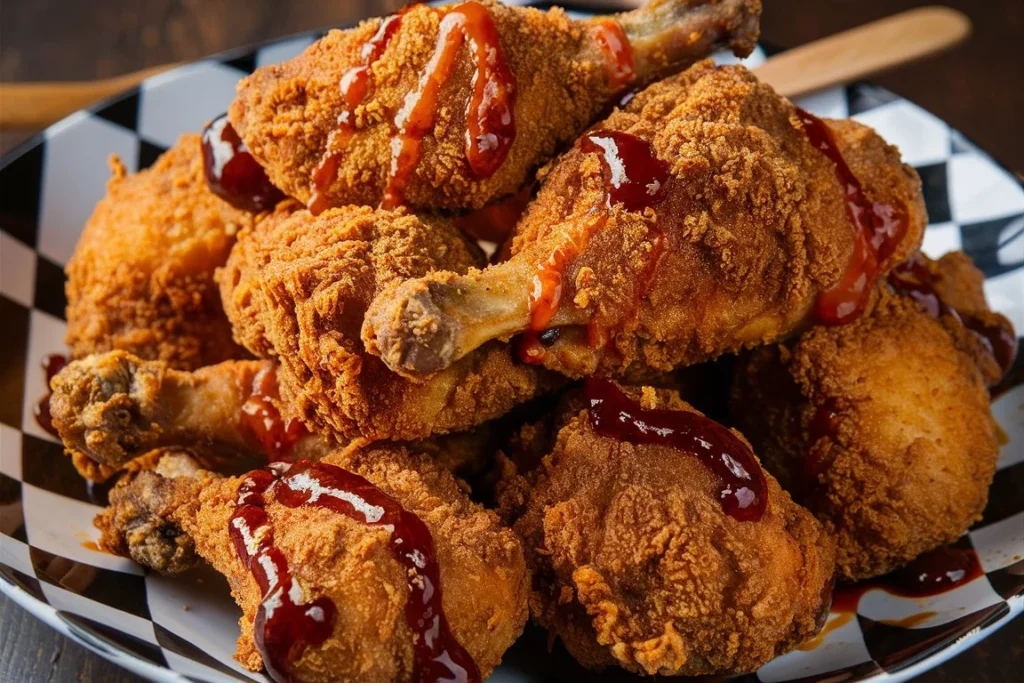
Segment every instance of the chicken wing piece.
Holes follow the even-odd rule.
[[[281,391],[307,423],[343,442],[354,438],[415,440],[442,433],[465,430],[509,411],[512,407],[558,384],[559,379],[541,369],[515,363],[508,346],[495,341],[428,379],[409,380],[390,371],[379,358],[366,353],[359,335],[367,305],[384,286],[440,268],[460,272],[485,263],[479,248],[462,236],[449,219],[361,207],[334,208],[314,218],[308,211],[280,204],[275,212],[242,234],[225,268],[218,274],[227,313],[233,323],[236,339],[257,356],[277,359]]]
[[[227,204],[209,190],[204,177],[199,135],[185,135],[150,168],[130,176],[116,156],[112,162],[113,174],[104,197],[89,220],[67,266],[68,329],[66,341],[75,358],[114,349],[127,350],[143,358],[164,360],[179,369],[190,369],[246,355],[234,342],[213,279],[214,270],[225,262],[238,230],[252,223],[252,216]]]
[[[607,380],[589,379],[583,400],[568,414],[537,471],[520,476],[527,485],[509,486],[502,494],[520,497],[526,492],[525,512],[513,527],[523,538],[533,582],[529,603],[533,617],[562,640],[571,654],[589,669],[613,665],[644,675],[721,675],[750,672],[819,632],[830,606],[835,544],[809,512],[797,505],[759,465],[742,436],[703,417],[668,390],[618,388]],[[687,434],[700,437],[685,445]]]
[[[769,471],[838,538],[837,571],[842,579],[854,581],[887,573],[925,552],[958,539],[983,512],[999,451],[983,372],[995,361],[979,352],[980,340],[948,312],[937,320],[912,298],[884,291],[873,312],[844,327],[815,327],[793,342],[757,349],[738,364],[733,391],[733,419],[759,450]],[[929,269],[944,271],[943,299],[952,288],[962,291],[946,301],[970,301],[985,309],[977,270],[956,282],[969,263],[963,255],[928,264]]]
[[[228,361],[191,372],[174,370],[163,361],[144,361],[124,351],[114,351],[72,362],[52,379],[50,405],[53,422],[66,447],[74,454],[84,455],[110,472],[119,470],[134,459],[160,447],[183,447],[201,452],[204,456],[229,458],[240,453],[261,453],[272,458],[316,458],[330,446],[326,438],[309,432],[292,414],[289,403],[279,398],[275,365],[267,361]]]
[[[821,122],[774,93],[742,67],[717,67],[706,61],[677,76],[651,86],[596,127],[554,164],[515,232],[505,262],[463,275],[438,272],[385,289],[369,308],[362,334],[367,347],[396,372],[420,376],[443,369],[481,344],[527,331],[520,348],[523,359],[575,377],[597,374],[625,376],[642,371],[663,371],[780,338],[813,318],[842,322],[864,307],[873,280],[917,249],[926,220],[919,178],[875,132],[852,121]]]
[[[488,675],[521,632],[527,617],[528,580],[521,543],[512,531],[501,527],[495,514],[470,501],[454,477],[423,453],[392,445],[335,451],[319,463],[276,464],[241,477],[223,478],[181,462],[179,456],[113,489],[110,507],[97,518],[105,545],[162,571],[182,570],[201,557],[229,579],[233,595],[243,611],[236,658],[251,671],[264,667],[275,681],[387,681],[454,680],[479,681]]]
[[[726,47],[746,56],[756,43],[761,0],[653,0],[635,12],[583,21],[571,20],[561,8],[545,12],[482,0],[435,8],[416,4],[391,17],[367,21],[352,30],[331,32],[292,61],[261,68],[241,82],[229,119],[276,186],[318,211],[328,207],[354,204],[455,209],[478,208],[495,198],[514,193],[526,182],[531,171],[580,133],[627,88],[640,86]]]

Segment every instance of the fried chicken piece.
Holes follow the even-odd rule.
[[[420,208],[479,208],[493,199],[515,193],[528,179],[531,171],[583,131],[628,86],[641,86],[725,47],[745,57],[756,44],[761,0],[652,0],[644,8],[614,16],[576,22],[558,8],[545,12],[483,0],[442,8],[417,5],[391,18],[370,20],[351,30],[331,32],[292,61],[261,68],[240,83],[229,119],[276,186],[314,208],[402,202]],[[398,175],[397,168],[409,168],[409,175]]]
[[[246,355],[232,340],[230,326],[223,312],[213,274],[226,260],[238,230],[252,223],[252,216],[229,205],[209,191],[204,176],[199,135],[185,135],[151,167],[130,176],[116,156],[112,161],[113,178],[108,182],[107,193],[94,210],[67,265],[68,330],[66,340],[74,358],[115,349],[127,350],[144,359],[165,360],[177,369],[191,369]]]
[[[535,344],[528,358],[572,377],[665,371],[780,338],[809,321],[819,295],[840,281],[851,262],[856,236],[834,162],[811,144],[793,105],[739,66],[718,68],[706,61],[677,76],[651,86],[605,120],[554,164],[514,234],[506,261],[464,275],[436,272],[385,290],[371,305],[362,334],[368,348],[397,372],[419,376],[443,369],[481,344],[527,331],[554,330],[544,344]],[[918,248],[926,221],[919,178],[877,134],[854,121],[830,121],[827,126],[869,201],[891,205],[906,214],[906,233],[880,265],[882,273]]]
[[[241,234],[225,268],[218,274],[227,313],[233,324],[237,340],[259,357],[278,359],[281,392],[313,429],[325,431],[341,442],[360,437],[371,439],[412,440],[449,432],[465,430],[508,412],[512,407],[556,385],[558,379],[543,370],[514,363],[509,347],[497,342],[484,346],[440,374],[413,381],[392,373],[379,358],[366,353],[359,337],[366,306],[382,287],[441,268],[461,272],[484,263],[482,253],[445,218],[357,207],[328,210],[319,216],[282,204],[275,212]]]
[[[288,458],[316,458],[327,449],[328,439],[292,425],[291,407],[276,394],[275,364],[267,361],[228,361],[189,372],[175,370],[163,361],[144,361],[124,351],[114,351],[71,362],[52,379],[50,405],[53,422],[65,445],[74,454],[83,454],[104,468],[107,475],[126,466],[132,460],[156,448],[177,446],[198,449],[206,456],[229,458],[242,452],[266,454],[265,420],[280,420],[287,444]]]
[[[530,597],[531,615],[558,636],[576,659],[589,669],[615,665],[639,674],[696,675],[751,672],[820,630],[830,603],[835,544],[809,512],[794,503],[771,476],[765,476],[766,507],[760,519],[742,522],[723,511],[721,485],[696,455],[661,444],[633,444],[596,433],[591,412],[577,401],[538,470],[521,478],[511,495],[526,495],[525,513],[513,527],[523,537],[534,579]],[[670,390],[647,388],[626,391],[645,408],[696,412]]]
[[[951,320],[931,318],[910,298],[885,292],[873,312],[846,326],[813,328],[794,342],[757,349],[738,364],[733,393],[733,414],[737,425],[759,449],[766,467],[838,538],[837,573],[843,580],[855,581],[887,573],[927,551],[956,540],[982,515],[999,451],[986,385],[975,359],[979,357],[970,334]],[[961,295],[983,306],[979,279],[972,275],[956,284],[947,279],[944,288],[962,286]],[[964,267],[963,256],[942,261]]]
[[[414,635],[407,622],[406,603],[410,595],[408,571],[393,556],[388,528],[370,526],[350,516],[308,503],[296,507],[282,502],[279,494],[290,474],[283,472],[265,494],[264,508],[271,526],[251,541],[252,547],[270,538],[297,584],[301,604],[331,602],[335,609],[334,622],[326,642],[305,648],[283,673],[303,681],[414,681]],[[451,631],[485,678],[521,632],[527,617],[528,580],[521,543],[511,531],[500,526],[495,514],[470,501],[455,478],[428,456],[404,447],[389,445],[335,451],[322,461],[360,475],[423,522],[431,534],[440,573],[441,603]],[[180,468],[177,476],[150,471],[115,489],[110,507],[97,519],[109,548],[122,553],[127,545],[132,556],[160,570],[181,569],[192,550],[226,576],[243,613],[236,657],[248,669],[258,671],[265,663],[260,647],[273,639],[254,624],[264,594],[240,558],[231,538],[232,518],[245,494],[244,478],[221,478],[211,473]],[[288,487],[316,486],[297,482]]]
[[[101,531],[100,546],[112,553],[130,558],[142,565],[165,574],[178,574],[194,567],[199,562],[193,538],[183,532],[179,524],[171,521],[176,510],[193,505],[198,500],[202,489],[216,479],[216,474],[201,469],[196,461],[186,452],[171,449],[155,451],[152,466],[130,474],[111,489],[109,496],[109,505],[94,519],[94,524]]]

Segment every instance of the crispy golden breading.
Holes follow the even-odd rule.
[[[838,540],[837,575],[846,580],[858,580],[887,573],[924,552],[958,539],[979,516],[985,505],[999,450],[984,380],[970,353],[963,353],[943,323],[923,313],[912,299],[883,292],[875,310],[846,326],[814,328],[792,343],[757,349],[738,365],[733,394],[733,412],[736,423],[757,447],[767,468],[822,521]]]
[[[815,519],[767,476],[767,508],[761,520],[742,522],[726,515],[717,497],[715,476],[693,456],[665,446],[633,445],[594,434],[586,410],[580,410],[558,432],[552,450],[533,475],[524,514],[514,527],[523,537],[534,578],[530,601],[532,615],[561,639],[576,659],[590,668],[616,665],[641,674],[696,675],[750,672],[818,632],[829,607],[835,544]],[[642,389],[643,406],[693,410],[667,390]],[[519,497],[522,485],[511,492]]]
[[[792,105],[740,66],[718,68],[706,61],[679,75],[650,86],[595,128],[628,133],[649,143],[657,157],[670,165],[661,202],[635,212],[608,200],[601,154],[586,151],[580,143],[555,162],[514,233],[507,261],[459,277],[439,271],[384,292],[372,303],[362,335],[369,349],[397,371],[414,376],[439,370],[488,340],[509,337],[531,327],[531,302],[539,270],[559,253],[570,253],[561,272],[560,304],[546,327],[558,329],[561,336],[540,355],[545,366],[576,378],[594,374],[626,376],[644,371],[664,371],[777,339],[806,322],[819,294],[841,278],[854,250],[855,232],[833,162],[810,144]],[[828,122],[842,153],[871,200],[906,207],[908,231],[885,264],[886,268],[908,257],[920,244],[926,219],[919,178],[874,131],[854,122]],[[607,342],[594,344],[595,332],[607,334]]]
[[[78,464],[84,456],[98,464],[94,467],[78,467],[93,479],[107,477],[154,449],[166,447],[192,448],[209,462],[234,460],[241,454],[281,455],[264,452],[263,442],[245,413],[245,404],[252,395],[254,382],[260,376],[269,374],[269,387],[275,387],[274,364],[266,361],[227,361],[190,372],[175,370],[162,361],[144,361],[124,351],[114,351],[73,361],[52,379],[50,406],[54,427]],[[292,458],[317,458],[335,443],[316,433],[301,434],[287,450]],[[275,392],[265,398],[285,421],[294,416],[290,405]]]
[[[332,135],[339,127],[339,117],[346,109],[339,84],[348,69],[364,65],[363,47],[381,29],[382,19],[368,20],[352,30],[332,31],[293,60],[259,69],[239,84],[237,97],[229,111],[230,120],[276,186],[307,204],[314,192],[313,176],[327,154],[337,154],[337,176],[323,194],[331,207],[352,204],[379,205],[387,184],[397,117],[420,85],[434,52],[445,9],[419,5],[406,11],[382,55],[371,64],[367,97],[352,110],[353,136]],[[609,63],[589,22],[571,20],[561,8],[545,12],[480,0],[496,30],[513,79],[515,140],[501,166],[490,177],[476,177],[466,160],[468,109],[474,86],[474,50],[466,44],[458,52],[451,74],[440,84],[433,119],[422,142],[422,156],[403,195],[409,206],[430,209],[479,208],[491,200],[518,191],[534,168],[585,129],[623,88],[609,81]],[[708,55],[717,47],[728,47],[745,56],[756,42],[760,0],[656,0],[651,7],[616,17],[633,44],[637,86]]]
[[[392,373],[377,357],[366,354],[359,336],[367,304],[382,287],[441,268],[461,271],[484,264],[482,253],[453,227],[449,219],[358,207],[333,208],[316,217],[293,206],[279,205],[278,210],[242,234],[225,268],[218,274],[227,313],[232,322],[237,340],[258,356],[278,359],[281,394],[314,429],[327,431],[341,442],[356,438],[410,440],[469,428],[500,415],[557,383],[544,370],[514,363],[508,346],[494,342],[440,374],[414,382]]]
[[[470,501],[456,479],[430,457],[402,446],[388,445],[336,451],[323,460],[363,476],[425,522],[431,532],[440,569],[445,614],[455,636],[486,677],[521,632],[527,617],[528,576],[520,540],[509,530],[501,527],[495,514]],[[407,625],[404,609],[408,593],[406,572],[392,556],[386,529],[371,528],[344,515],[316,507],[288,507],[275,501],[272,488],[265,505],[273,528],[275,546],[284,554],[292,573],[309,597],[328,596],[338,608],[333,635],[321,646],[307,649],[294,667],[296,678],[305,681],[413,682],[413,635]],[[112,495],[112,506],[99,517],[107,547],[122,553],[127,547],[139,561],[156,560],[155,568],[166,570],[185,565],[193,551],[226,576],[243,613],[236,659],[256,672],[264,665],[254,639],[254,620],[262,595],[256,582],[239,561],[229,536],[231,514],[236,510],[240,477],[221,478],[211,473],[179,467],[172,475],[145,472]]]
[[[205,184],[199,135],[185,135],[151,167],[131,176],[115,157],[106,196],[99,203],[81,235],[74,254],[67,265],[68,330],[66,340],[75,358],[113,349],[127,350],[143,358],[165,360],[178,369],[188,369],[244,356],[244,351],[234,343],[213,277],[214,270],[225,262],[238,230],[252,223],[252,217],[216,197]]]

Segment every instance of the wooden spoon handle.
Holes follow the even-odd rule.
[[[115,95],[137,85],[147,78],[180,65],[176,64],[166,64],[110,78],[77,82],[17,82],[0,84],[0,127],[40,128],[95,102]]]
[[[758,77],[771,85],[783,96],[794,96],[860,78],[949,47],[964,39],[970,33],[970,22],[966,16],[953,9],[934,6],[911,10],[792,49],[768,60],[756,70]],[[177,65],[169,64],[142,70],[112,78],[83,82],[0,83],[0,127],[42,127],[94,102],[114,95],[138,84],[145,79]]]
[[[971,29],[970,19],[960,12],[947,7],[931,6],[907,11],[797,47],[771,58],[754,71],[759,79],[773,86],[780,95],[792,97],[842,83],[853,81],[953,46],[967,37]]]

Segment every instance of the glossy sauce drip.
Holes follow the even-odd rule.
[[[664,187],[669,177],[669,165],[656,156],[650,144],[637,136],[618,131],[597,131],[583,137],[579,145],[582,152],[598,154],[601,161],[606,200],[605,205],[592,208],[582,220],[582,227],[570,233],[546,261],[540,264],[533,278],[529,296],[530,326],[518,348],[520,361],[536,365],[543,361],[544,351],[535,338],[538,333],[546,329],[561,305],[564,272],[586,246],[590,239],[606,225],[611,205],[619,205],[627,210],[638,212],[655,207],[664,195]],[[642,299],[649,290],[653,274],[664,247],[664,236],[657,232],[652,240],[654,245],[637,297]],[[592,347],[604,346],[608,338],[608,331],[592,325],[588,332]]]
[[[390,549],[394,558],[406,571],[409,594],[405,609],[406,622],[414,634],[414,679],[422,683],[446,681],[479,682],[481,677],[474,661],[452,634],[443,611],[440,574],[431,533],[423,521],[361,476],[327,463],[315,463],[304,460],[292,466],[278,464],[249,475],[257,478],[252,488],[261,490],[260,496],[272,485],[276,501],[288,507],[319,507],[341,514],[372,527],[385,528],[390,532]],[[284,636],[301,647],[303,632],[291,629],[289,623],[279,626]],[[245,539],[233,537],[236,550],[244,562]],[[240,491],[239,504],[247,502]]]
[[[52,417],[49,404],[52,393],[50,389],[50,381],[69,363],[69,358],[62,354],[48,354],[41,360],[45,378],[46,392],[43,397],[39,400],[34,408],[34,417],[38,426],[51,435],[60,440],[59,434],[52,422]]]
[[[591,29],[593,35],[606,59],[606,72],[609,85],[613,91],[618,91],[633,81],[635,74],[634,56],[632,47],[621,26],[615,21],[611,19],[603,19],[594,23]]]
[[[741,521],[760,520],[767,503],[767,484],[761,467],[745,444],[725,427],[694,412],[644,408],[626,395],[612,381],[590,377],[585,384],[585,397],[589,405],[589,420],[594,431],[599,435],[635,444],[648,444],[672,447],[693,455],[719,479],[719,500],[725,513]]]
[[[996,325],[987,324],[975,316],[957,310],[947,304],[939,295],[936,289],[936,278],[916,253],[909,259],[893,268],[888,277],[889,284],[898,293],[913,298],[931,317],[951,316],[961,324],[979,340],[999,365],[1002,375],[1005,376],[1014,363],[1017,347],[1017,341],[1012,331]]]
[[[437,43],[416,90],[408,95],[395,119],[397,134],[391,141],[392,155],[389,180],[381,204],[382,208],[394,208],[402,203],[406,186],[420,159],[423,137],[433,128],[440,90],[454,69],[460,49],[466,41],[470,44],[475,67],[472,93],[467,110],[466,158],[473,176],[479,179],[490,177],[503,163],[515,139],[516,131],[514,115],[516,82],[505,57],[494,21],[484,5],[470,0],[448,10],[440,23]]]
[[[892,595],[910,598],[923,598],[942,594],[974,580],[984,574],[979,558],[973,549],[953,547],[941,547],[920,556],[905,566],[881,577],[838,588],[833,597],[832,612],[856,612],[861,596],[872,590],[881,590]]]
[[[210,191],[239,209],[255,213],[271,209],[285,197],[284,193],[271,183],[265,171],[249,152],[238,134],[228,121],[227,114],[223,114],[207,125],[202,133],[202,147],[205,177]]]
[[[843,188],[848,215],[855,231],[854,252],[845,272],[839,282],[821,293],[816,304],[816,315],[821,324],[834,325],[850,323],[859,316],[867,302],[870,292],[886,261],[894,251],[907,231],[907,218],[902,208],[876,202],[872,203],[866,197],[860,183],[844,160],[827,125],[817,117],[797,107],[799,118],[810,143],[834,163],[836,176]]]
[[[266,367],[254,376],[250,395],[242,406],[242,418],[245,424],[258,440],[268,458],[272,460],[286,459],[293,445],[309,433],[303,423],[295,418],[284,420],[274,402],[279,396],[276,375],[272,369]]]
[[[337,612],[335,604],[326,595],[307,602],[296,599],[304,593],[291,573],[286,557],[274,544],[273,528],[266,510],[265,493],[277,484],[281,475],[289,466],[278,463],[266,469],[248,473],[238,490],[237,507],[229,521],[229,534],[237,556],[259,585],[262,597],[255,619],[254,636],[269,676],[279,683],[293,683],[292,667],[307,648],[322,645],[332,633]]]
[[[312,182],[313,189],[308,207],[312,215],[318,215],[331,206],[326,193],[336,180],[342,149],[355,131],[355,111],[365,100],[373,81],[372,66],[383,54],[400,27],[403,17],[414,5],[383,19],[375,34],[360,47],[360,64],[344,70],[339,80],[339,88],[343,108],[337,119],[337,127],[328,137],[326,153],[313,173]]]

